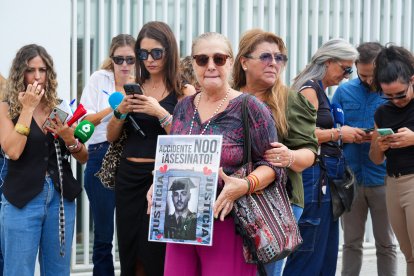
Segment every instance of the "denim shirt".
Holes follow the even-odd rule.
[[[375,92],[370,92],[366,87],[361,84],[360,80],[356,78],[345,83],[339,86],[331,101],[341,105],[343,109],[345,118],[345,125],[361,128],[370,128],[374,127],[374,114],[377,108],[387,101],[382,99],[379,93]],[[381,165],[375,165],[369,158],[370,143],[366,143],[358,144],[354,143],[348,144],[347,142],[344,146],[344,152],[347,163],[353,170],[357,178],[358,184],[365,186],[378,186],[384,184],[384,177],[386,173],[386,166],[385,162]]]

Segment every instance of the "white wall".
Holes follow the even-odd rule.
[[[70,0],[0,0],[0,72],[4,77],[8,76],[11,63],[17,51],[24,45],[34,43],[43,46],[53,58],[58,77],[58,92],[60,97],[64,99],[68,99],[70,94],[70,61],[71,9]]]

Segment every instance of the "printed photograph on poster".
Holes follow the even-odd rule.
[[[179,136],[172,135],[158,137],[157,149],[154,176],[153,204],[151,210],[149,232],[149,241],[205,245],[211,245],[213,233],[213,205],[215,201],[222,142],[222,135],[193,135]]]

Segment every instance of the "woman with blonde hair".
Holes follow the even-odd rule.
[[[289,179],[287,186],[291,204],[296,220],[300,218],[304,205],[303,185],[301,172],[314,163],[317,147],[317,141],[314,133],[315,129],[316,111],[304,97],[296,92],[291,90],[284,84],[281,76],[287,63],[287,49],[282,39],[274,34],[260,29],[253,29],[244,33],[239,43],[239,52],[236,57],[233,70],[234,88],[253,95],[266,104],[272,113],[278,132],[279,142],[272,141],[272,149],[267,150],[265,158],[275,166],[287,167]],[[281,275],[283,260],[265,266],[268,275]]]
[[[101,69],[93,73],[90,78],[83,91],[80,102],[86,108],[87,112],[85,119],[91,122],[96,126],[93,134],[88,143],[89,158],[84,173],[84,185],[90,204],[94,226],[94,240],[92,260],[94,264],[93,275],[114,275],[114,268],[112,252],[113,247],[112,243],[114,232],[115,194],[113,190],[106,189],[95,175],[102,165],[102,160],[109,146],[106,136],[108,121],[102,119],[113,111],[108,102],[109,95],[116,91],[125,93],[123,85],[134,81],[134,78],[136,58],[134,50],[135,44],[135,38],[127,34],[120,34],[112,38],[108,56],[101,66]]]

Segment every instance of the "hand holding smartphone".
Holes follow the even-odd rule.
[[[377,129],[377,131],[378,132],[380,136],[385,136],[389,135],[394,134],[393,130],[390,128],[381,128]]]
[[[369,133],[373,131],[374,131],[375,128],[373,127],[371,128],[361,128],[364,132],[368,134]]]
[[[57,120],[54,118],[58,117],[61,122],[64,123],[69,114],[59,108],[55,107],[49,115],[49,120],[47,119],[43,125],[42,127],[43,129],[47,129],[47,127],[50,127],[50,121],[51,120]]]
[[[125,83],[124,88],[126,95],[132,95],[136,94],[143,95],[143,91],[140,85],[136,83],[129,83],[131,84],[126,84]]]

